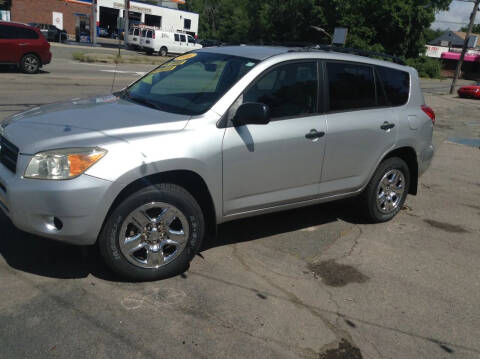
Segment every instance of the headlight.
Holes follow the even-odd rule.
[[[39,153],[34,156],[27,167],[24,177],[28,178],[37,179],[64,180],[75,178],[83,173],[102,158],[106,154],[106,150],[99,148],[71,148],[67,149],[52,150]]]

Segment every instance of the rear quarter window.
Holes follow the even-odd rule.
[[[380,82],[382,85],[384,90],[387,97],[388,104],[392,106],[399,106],[403,105],[407,103],[409,97],[410,83],[410,76],[408,72],[389,68],[385,67],[376,67],[380,78]]]

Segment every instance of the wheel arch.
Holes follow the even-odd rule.
[[[103,223],[102,228],[113,211],[123,200],[133,193],[149,186],[161,183],[170,183],[178,185],[186,189],[196,200],[202,210],[205,220],[207,236],[216,236],[217,232],[217,225],[215,207],[211,194],[205,181],[198,173],[190,170],[172,170],[146,176],[138,179],[125,186],[115,198],[108,211]]]
[[[416,195],[418,190],[418,171],[419,173],[416,151],[411,147],[406,146],[406,147],[397,148],[388,153],[382,160],[381,162],[389,158],[396,157],[400,158],[406,162],[409,168],[410,174],[410,183],[409,194]]]

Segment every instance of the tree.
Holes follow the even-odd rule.
[[[262,0],[188,0],[185,8],[200,13],[200,37],[247,43],[305,42],[314,43],[330,43],[328,37],[310,28],[313,25],[320,26],[332,34],[335,27],[340,26],[349,28],[347,46],[386,52],[400,56],[415,57],[421,52],[430,34],[429,28],[434,20],[436,11],[448,9],[451,0]]]
[[[480,24],[474,24],[472,29],[472,33],[476,34],[480,34]],[[460,28],[460,31],[465,32],[469,31],[468,30],[468,26],[467,26]]]

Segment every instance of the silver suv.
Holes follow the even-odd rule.
[[[413,68],[365,57],[325,51],[266,47],[241,46],[206,48],[172,59],[116,94],[34,108],[11,117],[2,124],[0,160],[0,207],[19,229],[42,236],[77,245],[98,245],[105,262],[118,274],[133,280],[155,280],[183,272],[199,248],[206,233],[215,233],[217,224],[236,219],[355,196],[372,222],[388,221],[399,212],[408,194],[416,194],[418,178],[428,167],[433,156],[432,135],[435,114],[425,105],[417,73]]]

